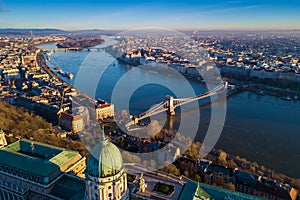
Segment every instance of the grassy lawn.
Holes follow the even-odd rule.
[[[173,193],[175,189],[176,188],[172,185],[166,184],[159,182],[157,183],[156,183],[154,187],[154,191],[162,193],[166,195],[169,195]]]

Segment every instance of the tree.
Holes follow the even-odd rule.
[[[199,159],[200,158],[200,154],[199,154],[201,146],[200,142],[193,142],[185,153],[187,156],[195,160]]]
[[[226,183],[224,187],[231,190],[235,190],[235,185],[232,183],[227,183],[227,185]]]
[[[140,129],[136,132],[132,133],[139,137],[145,138],[149,137],[149,136],[155,140],[163,140],[163,136],[164,137],[166,136],[162,134],[161,133],[162,128],[157,120],[153,120],[149,125],[145,126],[141,129]]]
[[[171,164],[169,164],[169,165],[163,168],[162,167],[162,171],[163,171],[170,174],[177,176],[181,175],[180,174],[180,171],[179,170],[175,165]]]
[[[227,166],[234,169],[238,167],[238,166],[232,158],[231,160],[227,161]]]
[[[249,170],[253,172],[257,171],[256,170],[256,167],[252,165],[250,165]]]
[[[189,177],[189,171],[188,170],[184,170],[183,174],[185,175],[183,176]]]
[[[299,190],[300,190],[300,179],[293,179],[292,181],[292,185],[295,187]]]
[[[122,119],[125,120],[128,116],[128,114],[126,110],[122,110],[121,113]]]
[[[151,159],[150,162],[150,168],[156,168],[157,164],[155,160]]]
[[[262,165],[260,168],[260,169],[264,174],[266,171],[266,167]]]
[[[157,134],[161,131],[162,128],[157,120],[153,120],[148,126],[148,128],[147,132],[148,136],[153,136]]]
[[[123,160],[124,158],[124,163],[141,163],[141,158],[137,156],[130,153],[131,152],[123,151],[122,154]]]
[[[227,163],[227,159],[226,161],[227,157],[227,153],[223,151],[221,151],[218,158],[218,162],[223,165],[226,165]]]

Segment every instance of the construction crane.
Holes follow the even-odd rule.
[[[62,109],[65,98],[65,94],[71,87],[71,85],[69,85],[65,88],[64,88],[61,94],[61,101],[58,116],[58,126],[60,126],[62,111],[63,113]]]

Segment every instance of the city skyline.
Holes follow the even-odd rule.
[[[296,5],[284,5],[278,2],[270,6],[268,1],[261,4],[257,1],[250,3],[237,1],[208,3],[195,1],[192,8],[187,2],[161,3],[154,1],[150,3],[130,2],[114,4],[89,0],[84,4],[79,1],[65,1],[61,4],[54,0],[42,6],[34,1],[22,3],[17,0],[9,2],[0,1],[0,199],[69,199],[96,200],[163,199],[167,200],[212,199],[279,199],[296,200],[300,198],[300,164],[299,160],[300,138],[300,27],[290,18],[297,18]],[[200,30],[199,9],[211,25]],[[263,14],[258,10],[273,7],[264,14],[265,21],[259,20]],[[285,12],[274,12],[276,6]],[[243,19],[248,16],[255,16],[247,21]],[[235,29],[229,25],[236,23]]]
[[[262,1],[258,0],[252,1],[223,1],[217,0],[212,3],[209,1],[168,1],[160,2],[156,0],[149,2],[142,2],[133,0],[124,2],[120,1],[97,1],[93,0],[83,1],[74,0],[74,1],[67,0],[62,2],[55,0],[41,3],[34,0],[27,2],[17,0],[13,1],[4,0],[0,2],[0,28],[56,28],[64,30],[71,30],[94,29],[112,30],[129,29],[140,27],[163,27],[180,30],[281,30],[285,30],[300,29],[300,23],[298,20],[300,15],[297,11],[300,6],[300,2],[292,0],[288,5],[280,1]]]

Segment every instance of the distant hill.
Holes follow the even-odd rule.
[[[106,31],[102,30],[96,29],[93,29],[89,30],[82,30],[68,31],[71,32],[81,34],[104,34],[102,33]]]
[[[116,30],[101,30],[97,29],[85,30],[79,30],[69,31],[51,28],[36,29],[24,28],[26,29],[16,28],[0,28],[0,35],[20,35],[29,36],[31,33],[32,30],[33,35],[38,36],[53,34],[84,34],[101,35],[99,34],[106,35],[114,35],[121,32],[122,31]]]
[[[41,35],[58,34],[79,34],[106,35],[115,35],[125,30],[103,30],[99,29],[79,30],[63,30],[52,28],[0,28],[0,35],[20,35],[29,36],[32,30],[33,35],[37,36],[38,35],[43,36]],[[239,33],[243,34],[248,33],[294,33],[299,34],[300,30],[300,29],[293,29],[289,30],[199,30],[196,32],[207,34],[235,34]],[[192,30],[177,30],[183,33],[188,34],[192,32]]]
[[[30,28],[23,29],[7,28],[4,28],[0,29],[0,34],[13,35],[30,35],[30,34],[32,30],[33,35],[39,35],[56,34],[61,34],[66,33],[65,31],[57,29],[46,28],[44,29],[28,29]]]
[[[89,30],[81,30],[69,31],[69,33],[78,34],[90,34],[97,35],[95,34],[100,35],[98,34],[107,35],[113,35],[117,34],[121,32],[121,30],[105,30],[95,29],[91,29]]]

